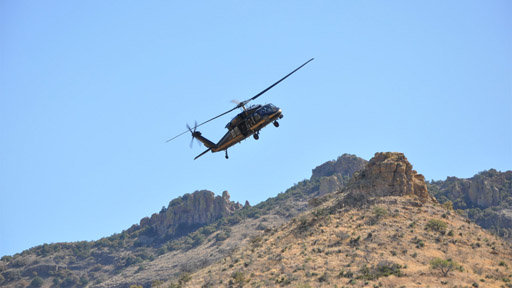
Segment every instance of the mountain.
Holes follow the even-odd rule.
[[[15,255],[2,257],[0,263],[0,285],[7,287],[45,286],[60,287],[128,287],[134,283],[149,285],[156,279],[165,279],[194,271],[210,264],[229,254],[255,234],[281,225],[293,217],[308,209],[308,201],[321,193],[326,182],[326,177],[317,175],[311,180],[305,180],[295,185],[286,191],[255,206],[243,205],[230,201],[228,192],[224,191],[221,196],[215,196],[213,192],[204,190],[185,195],[172,200],[167,207],[149,217],[143,218],[139,223],[120,233],[96,241],[86,242],[46,244],[32,248]],[[329,176],[337,177],[336,189],[341,188],[350,176],[350,171],[357,171],[366,161],[353,155],[344,154],[335,161],[329,161],[337,168],[329,172]]]
[[[435,287],[442,283],[433,279],[439,274],[430,267],[435,256],[452,270],[443,281],[455,285],[473,285],[470,281],[483,286],[507,285],[511,252],[509,244],[470,223],[447,205],[440,205],[428,192],[436,184],[426,183],[401,153],[377,153],[369,162],[354,155],[344,154],[334,161],[327,162],[313,169],[311,178],[300,182],[276,196],[254,206],[232,202],[226,190],[219,197],[210,191],[202,190],[173,199],[167,207],[122,232],[96,241],[68,243],[44,244],[15,255],[2,257],[0,261],[0,285],[7,287],[127,287],[135,286],[154,287],[280,286],[308,287],[371,283],[377,287],[392,287],[398,283],[405,283],[406,287],[424,287],[426,282]],[[482,260],[479,264],[461,255],[478,255]],[[439,198],[443,204],[448,200]]]
[[[512,171],[501,172],[491,169],[480,173],[468,179],[462,179],[455,177],[449,177],[443,181],[431,181],[428,185],[429,190],[440,202],[459,210],[459,212],[486,229],[507,239],[512,240]]]
[[[322,196],[322,204],[302,214],[276,229],[251,237],[248,246],[243,246],[227,257],[184,278],[164,284],[191,287],[277,287],[281,286],[298,287],[445,287],[503,287],[509,285],[510,266],[512,258],[510,245],[466,220],[452,210],[448,210],[427,193],[427,187],[422,175],[416,173],[402,153],[377,153],[364,170],[356,174],[344,188],[339,191]]]

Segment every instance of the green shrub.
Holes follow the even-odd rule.
[[[430,219],[432,220],[429,220],[425,227],[428,231],[429,230],[441,233],[441,234],[445,234],[447,227],[447,225],[445,221],[434,219]]]
[[[89,279],[85,276],[81,276],[80,279],[80,286],[85,286],[89,283]]]
[[[236,271],[231,275],[235,282],[236,283],[241,285],[246,281],[244,273],[240,271]]]
[[[226,231],[220,231],[216,236],[216,238],[215,236],[216,241],[221,242],[225,240],[230,237],[229,236],[227,232],[226,234]]]
[[[361,237],[359,236],[355,238],[351,238],[349,241],[349,245],[352,247],[356,247],[360,245],[360,241],[359,243]]]
[[[373,209],[373,213],[374,217],[378,218],[379,219],[387,215],[388,213],[387,209],[381,206],[377,206]]]
[[[461,265],[460,265],[451,259],[446,259],[446,260],[439,258],[436,257],[430,261],[430,265],[432,269],[441,271],[441,272],[444,277],[448,276],[449,272],[453,270],[463,270]]]
[[[40,287],[42,286],[44,282],[43,279],[37,276],[38,277],[36,277],[31,281],[30,286],[31,287]]]
[[[319,282],[328,282],[329,278],[329,276],[327,272],[324,272],[318,279]]]
[[[178,281],[181,286],[182,284],[182,286],[191,280],[192,278],[190,274],[190,273],[185,272],[181,274]]]
[[[345,271],[342,269],[338,275],[338,277],[351,278],[353,278],[353,272],[349,270],[350,271]]]
[[[403,267],[399,264],[394,263],[389,261],[382,261],[376,266],[369,267],[365,265],[359,271],[360,275],[356,277],[357,279],[370,280],[375,280],[381,277],[386,277],[392,275],[399,277],[404,276],[401,270]]]
[[[453,209],[453,202],[449,200],[445,202],[441,205],[446,209],[452,211]]]

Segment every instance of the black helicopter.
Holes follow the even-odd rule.
[[[312,58],[270,86],[251,98],[241,102],[234,101],[237,105],[233,108],[221,114],[199,124],[196,122],[193,129],[187,124],[187,130],[172,138],[166,141],[166,143],[188,132],[192,134],[192,140],[197,139],[205,145],[208,149],[203,152],[194,158],[194,160],[200,157],[209,151],[214,152],[225,151],[225,158],[228,159],[227,149],[232,146],[253,135],[255,140],[259,140],[259,131],[271,122],[275,127],[279,127],[278,119],[283,118],[282,110],[272,104],[260,105],[254,105],[246,106],[250,101],[254,100],[275,86],[313,60]],[[228,132],[215,144],[206,138],[196,129],[200,126],[231,112],[238,108],[243,108],[243,111],[234,117],[226,126]]]

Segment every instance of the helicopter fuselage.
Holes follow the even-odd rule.
[[[276,128],[280,126],[277,120],[283,117],[281,109],[271,104],[246,106],[248,103],[256,99],[274,87],[313,60],[313,58],[307,61],[283,77],[254,96],[246,100],[240,102],[232,101],[238,104],[233,108],[212,118],[198,124],[197,121],[192,129],[187,123],[187,130],[166,141],[167,143],[188,132],[192,133],[192,145],[194,138],[203,143],[208,149],[194,158],[195,160],[210,151],[213,152],[226,151],[225,157],[228,158],[227,149],[232,146],[253,135],[254,139],[259,140],[259,131],[272,122]],[[201,132],[197,131],[197,127],[201,126],[239,108],[243,108],[243,111],[236,115],[226,126],[228,132],[216,143],[213,142],[202,136]]]
[[[208,149],[196,157],[196,159],[209,151],[214,152],[225,151],[230,147],[253,135],[255,139],[259,139],[259,131],[269,124],[273,122],[276,127],[279,125],[277,119],[283,118],[282,110],[272,104],[267,104],[265,105],[255,105],[247,108],[232,119],[226,126],[228,131],[216,144],[201,135],[202,134],[198,131],[193,132],[193,137],[202,142]]]

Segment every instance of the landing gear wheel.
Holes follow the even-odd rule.
[[[274,121],[273,124],[275,127],[279,127],[279,125],[278,121]]]
[[[228,153],[226,149],[225,151],[225,158],[228,159],[229,159]]]
[[[254,139],[257,140],[259,139],[259,135],[260,134],[256,133],[254,134],[253,135]]]

